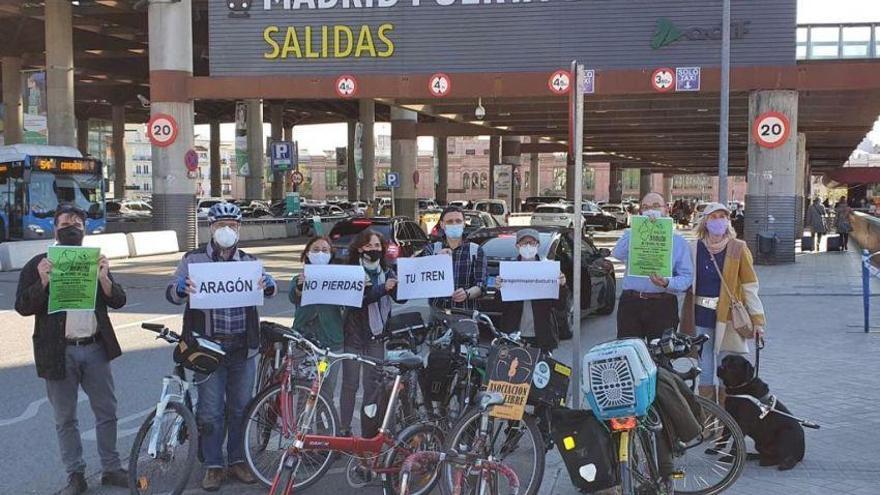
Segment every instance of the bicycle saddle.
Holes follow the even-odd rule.
[[[421,369],[424,363],[422,358],[410,352],[400,352],[399,354],[391,357],[385,361],[386,364],[397,368],[402,372]]]
[[[485,410],[492,406],[496,405],[500,405],[504,404],[505,400],[504,396],[499,392],[492,392],[484,391],[477,394],[476,401],[479,406],[481,410]]]

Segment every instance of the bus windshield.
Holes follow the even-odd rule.
[[[30,210],[33,215],[39,218],[52,218],[59,203],[72,203],[86,211],[89,218],[97,219],[104,217],[102,181],[98,175],[81,174],[57,175],[50,172],[31,171],[28,189]]]

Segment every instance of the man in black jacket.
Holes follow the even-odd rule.
[[[502,314],[499,329],[504,332],[509,333],[519,331],[523,341],[534,345],[546,353],[558,348],[559,336],[559,331],[556,325],[557,318],[551,316],[553,312],[565,309],[567,297],[566,279],[564,273],[559,273],[559,297],[555,299],[548,299],[502,302]],[[526,228],[518,230],[516,245],[518,253],[517,261],[540,261],[538,255],[540,243],[540,235],[535,229]],[[500,277],[496,279],[497,292],[495,298],[501,301],[501,287],[504,281]]]
[[[16,296],[15,310],[23,316],[35,315],[33,343],[38,377],[45,378],[49,402],[53,408],[61,456],[68,475],[68,485],[60,493],[64,495],[76,495],[86,492],[87,485],[84,475],[86,465],[82,457],[82,447],[76,412],[80,385],[88,396],[91,408],[95,414],[97,445],[103,471],[102,484],[128,488],[128,474],[122,468],[116,445],[117,435],[116,401],[110,361],[122,354],[107,312],[107,307],[118,309],[125,305],[126,295],[122,287],[110,275],[108,258],[100,255],[98,269],[98,287],[94,311],[62,311],[48,314],[49,282],[53,266],[45,253],[32,258],[21,271]],[[54,221],[56,242],[60,245],[80,246],[84,237],[86,213],[73,205],[59,205],[56,209]]]

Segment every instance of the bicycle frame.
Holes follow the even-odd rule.
[[[155,460],[159,454],[159,436],[161,428],[161,423],[168,405],[171,402],[177,402],[194,409],[195,404],[190,404],[190,396],[189,391],[192,385],[190,382],[185,379],[185,373],[179,366],[175,368],[175,374],[165,376],[162,381],[162,391],[160,396],[160,400],[156,407],[156,412],[153,421],[148,449],[148,455]],[[168,437],[170,439],[176,439],[183,424],[183,418],[177,418]]]

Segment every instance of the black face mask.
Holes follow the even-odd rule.
[[[372,262],[378,261],[381,257],[382,255],[382,251],[380,250],[377,250],[373,251],[364,251],[362,252],[362,256]]]
[[[71,225],[57,230],[56,234],[59,245],[72,246],[81,246],[84,238],[84,230],[76,225]]]

